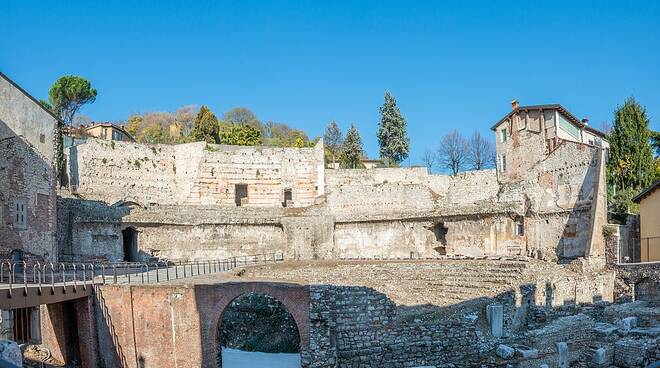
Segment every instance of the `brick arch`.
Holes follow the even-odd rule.
[[[198,285],[196,289],[198,308],[200,314],[201,334],[203,341],[213,341],[213,344],[203,343],[202,350],[204,366],[217,366],[219,351],[217,341],[222,314],[232,301],[241,296],[250,293],[266,294],[280,301],[293,318],[297,326],[300,337],[300,349],[301,353],[309,349],[309,286],[286,283],[254,282],[232,282],[212,285]],[[215,364],[209,364],[212,360]]]

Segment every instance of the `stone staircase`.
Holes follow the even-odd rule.
[[[535,281],[535,271],[530,269],[530,262],[525,260],[443,260],[359,261],[286,262],[276,265],[269,265],[249,268],[240,276],[244,278],[261,278],[303,281],[312,284],[363,286],[372,288],[385,294],[399,305],[415,305],[430,304],[438,306],[446,306],[482,298],[494,297],[500,294],[514,290],[525,284]]]

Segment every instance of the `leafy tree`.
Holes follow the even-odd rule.
[[[141,115],[135,114],[129,117],[126,124],[126,131],[130,134],[135,138],[137,139],[137,134],[143,121],[143,117]]]
[[[97,94],[96,89],[92,88],[90,82],[82,77],[74,76],[65,76],[58,79],[51,87],[49,91],[49,104],[43,104],[62,120],[67,125],[72,125],[75,116],[78,110],[84,105],[95,101]],[[63,151],[63,136],[62,127],[58,127],[56,135],[56,166],[58,178],[61,186],[65,184],[65,178],[66,164]]]
[[[39,99],[39,103],[41,104],[47,109],[52,111],[53,110],[51,104],[47,101],[43,99]]]
[[[465,168],[469,155],[469,149],[468,144],[458,130],[454,130],[454,131],[445,135],[442,139],[438,149],[438,156],[440,165],[444,168],[449,170],[453,176],[455,175],[461,170]]]
[[[494,146],[488,139],[484,137],[477,131],[474,133],[467,143],[468,145],[468,154],[467,161],[471,168],[475,170],[481,170],[495,167],[496,154]]]
[[[653,131],[651,140],[653,149],[655,150],[655,155],[656,159],[660,157],[660,132]]]
[[[254,146],[261,144],[261,133],[255,128],[249,125],[230,123],[222,123],[219,131],[220,143],[230,145]]]
[[[395,98],[389,92],[385,92],[384,102],[380,109],[381,118],[377,135],[380,148],[380,154],[383,159],[389,163],[394,163],[398,164],[407,158],[409,153],[409,141],[406,130],[406,122],[404,118],[401,114],[397,106]]]
[[[201,107],[195,119],[194,127],[190,135],[194,141],[204,141],[208,143],[219,143],[220,140],[219,135],[219,123],[217,118],[213,112],[206,106],[201,106]]]
[[[81,77],[75,76],[65,76],[58,79],[51,87],[49,91],[49,101],[54,113],[59,116],[66,125],[71,125],[78,110],[84,105],[88,103],[92,103],[96,100],[97,93],[96,89],[92,88],[91,83],[87,80]]]
[[[347,132],[341,148],[341,161],[342,167],[355,169],[362,167],[363,148],[361,138],[357,128],[352,124],[350,128]]]
[[[342,141],[342,134],[340,129],[336,122],[333,120],[326,128],[324,135],[324,143],[325,147],[331,155],[331,161],[334,166],[336,158],[339,153],[341,147]]]
[[[639,213],[639,205],[633,202],[632,200],[638,193],[638,191],[631,188],[627,189],[621,190],[616,193],[613,197],[611,201],[611,211],[617,214],[634,213]]]
[[[649,121],[645,108],[638,103],[633,97],[628,97],[622,106],[618,106],[614,113],[615,120],[613,128],[609,136],[610,146],[610,156],[607,169],[609,182],[613,184],[616,191],[623,191],[629,189],[636,191],[650,184],[655,176],[652,148],[650,144],[651,132],[649,128]]]

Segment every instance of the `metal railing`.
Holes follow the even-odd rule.
[[[12,291],[23,288],[26,296],[29,287],[38,287],[40,295],[43,288],[50,289],[53,293],[56,287],[73,287],[74,291],[80,288],[86,290],[89,286],[97,284],[145,284],[156,283],[223,272],[242,266],[262,264],[273,262],[283,261],[283,255],[274,253],[232,257],[215,260],[203,260],[183,262],[117,262],[95,263],[68,262],[64,263],[18,262],[5,261],[0,263],[0,288],[8,288],[10,298]]]
[[[660,237],[641,237],[643,238],[633,237],[628,245],[628,251],[630,255],[621,257],[621,263],[634,263],[653,262],[660,261]]]

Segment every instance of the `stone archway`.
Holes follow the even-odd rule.
[[[267,362],[254,362],[254,359],[271,361],[272,359],[283,360],[278,363],[293,367],[300,367],[301,351],[301,337],[295,320],[284,304],[269,294],[252,292],[241,295],[232,300],[221,313],[219,321],[217,335],[218,363],[219,367],[243,367],[246,359],[257,365]],[[278,355],[267,355],[273,353],[278,353]]]
[[[300,349],[301,355],[309,349],[309,331],[310,327],[309,312],[310,297],[308,285],[287,283],[258,282],[230,282],[208,285],[197,285],[195,290],[197,310],[201,317],[200,331],[202,340],[210,343],[202,344],[202,352],[203,366],[214,366],[219,368],[218,359],[220,352],[217,345],[219,327],[223,312],[232,301],[243,294],[252,293],[267,294],[281,302],[294,319],[300,336]]]

